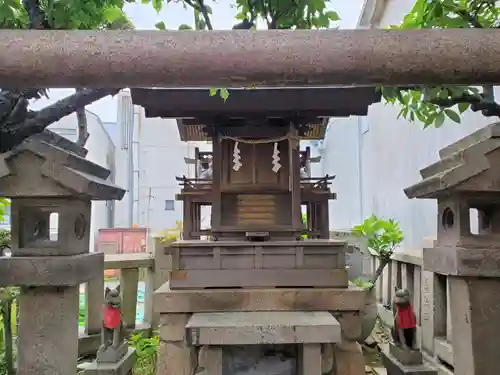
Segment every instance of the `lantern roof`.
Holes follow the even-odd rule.
[[[405,189],[405,194],[410,198],[437,198],[453,194],[471,194],[491,197],[491,193],[500,193],[500,180],[498,176],[500,172],[500,123],[493,123],[440,150],[439,155],[439,161],[421,170],[422,181]]]
[[[30,138],[14,149],[0,156],[0,195],[9,198],[17,198],[28,197],[35,198],[76,197],[93,200],[120,200],[126,191],[108,181],[110,171],[84,158],[86,150],[50,131],[46,131],[41,134]]]

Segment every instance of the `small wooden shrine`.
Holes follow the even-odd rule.
[[[180,136],[183,141],[212,141],[212,153],[197,152],[194,161],[197,170],[195,178],[177,177],[183,188],[179,197],[184,202],[184,239],[173,244],[176,262],[170,278],[172,288],[311,286],[347,286],[347,274],[345,266],[346,242],[329,240],[328,201],[336,196],[328,188],[334,176],[311,177],[310,170],[312,160],[309,147],[300,152],[300,140],[323,140],[330,116],[366,115],[368,106],[379,98],[374,88],[297,88],[293,89],[273,89],[233,90],[225,103],[220,97],[211,97],[206,89],[184,89],[176,90],[132,89],[133,103],[144,106],[147,116],[173,117],[177,119]],[[201,233],[200,212],[203,205],[211,205],[211,228],[209,233]],[[302,205],[307,207],[307,223],[302,222]],[[202,234],[210,234],[212,241],[200,240]]]
[[[194,373],[209,375],[260,374],[307,375],[364,375],[364,363],[361,349],[356,341],[361,335],[361,311],[365,304],[365,292],[348,286],[345,257],[347,242],[329,239],[328,200],[336,198],[329,188],[333,176],[311,176],[311,164],[319,159],[311,157],[310,149],[300,150],[300,141],[323,139],[330,116],[366,115],[368,106],[381,98],[373,88],[314,88],[262,89],[232,90],[227,101],[209,95],[208,89],[132,89],[133,102],[146,108],[146,116],[176,118],[182,141],[207,141],[212,143],[212,152],[196,151],[194,159],[186,158],[186,162],[195,166],[195,178],[177,177],[182,189],[178,197],[184,204],[184,238],[167,247],[172,263],[169,282],[156,291],[155,309],[160,313],[162,347],[159,354],[158,372],[167,375]],[[211,206],[211,228],[205,232],[200,229],[201,206]],[[302,223],[302,206],[307,206],[307,223]]]

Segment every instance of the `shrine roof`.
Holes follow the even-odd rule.
[[[329,117],[346,117],[352,115],[362,116],[367,114],[369,105],[381,100],[380,92],[373,87],[303,87],[299,88],[275,88],[231,89],[229,97],[225,102],[219,95],[211,96],[209,90],[205,88],[163,89],[147,88],[136,88],[131,90],[133,104],[142,106],[145,110],[146,117],[177,118],[179,133],[183,141],[204,141],[209,139],[204,132],[205,126],[224,119],[285,119],[292,120],[301,125],[303,130],[300,135],[302,139],[320,139],[324,137]]]
[[[500,182],[498,178],[500,161],[500,145],[500,123],[494,123],[483,128],[440,150],[439,155],[441,160],[421,170],[422,181],[407,188],[404,191],[408,198],[436,198],[455,193],[473,193],[478,194],[500,193]]]
[[[47,130],[45,133],[32,137],[11,151],[3,154],[0,158],[0,191],[1,195],[8,198],[31,197],[35,198],[62,197],[71,196],[95,200],[122,200],[125,191],[107,180],[110,175],[110,171],[84,158],[86,150]]]

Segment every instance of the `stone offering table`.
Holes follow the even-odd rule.
[[[192,315],[186,326],[186,338],[188,345],[196,347],[198,351],[202,351],[204,363],[198,359],[198,366],[197,373],[201,366],[207,375],[219,375],[228,374],[238,371],[242,373],[256,371],[260,367],[262,371],[271,372],[273,367],[278,368],[283,366],[282,362],[288,361],[288,374],[295,374],[296,368],[299,375],[322,375],[322,345],[336,344],[341,342],[341,331],[339,322],[329,312],[228,312],[226,313],[196,313]],[[262,349],[252,360],[250,364],[240,364],[240,369],[230,369],[234,362],[244,362],[255,349]],[[265,351],[268,344],[291,346],[287,352],[286,349],[266,355]],[[238,359],[232,346],[239,346],[241,355]],[[283,358],[288,353],[288,358]]]

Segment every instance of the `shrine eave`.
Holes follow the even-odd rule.
[[[205,133],[205,126],[220,123],[227,119],[269,119],[282,118],[295,121],[300,126],[299,135],[301,139],[324,139],[328,117],[347,117],[353,115],[363,116],[367,114],[370,105],[381,100],[381,94],[375,87],[306,87],[304,88],[277,88],[231,89],[229,97],[224,101],[218,94],[210,97],[210,90],[203,88],[165,89],[145,88],[136,88],[131,90],[133,104],[142,106],[145,110],[146,117],[176,118],[180,136],[182,141],[207,141],[211,138]]]
[[[132,100],[134,104],[145,107],[146,117],[181,118],[204,118],[219,115],[244,117],[251,116],[265,116],[288,117],[293,115],[301,117],[343,117],[353,115],[366,115],[370,105],[381,100],[380,92],[375,87],[318,87],[316,88],[266,88],[244,89],[231,89],[229,97],[225,102],[219,95],[211,96],[209,90],[204,88],[180,89],[161,89],[139,88],[131,89]]]

